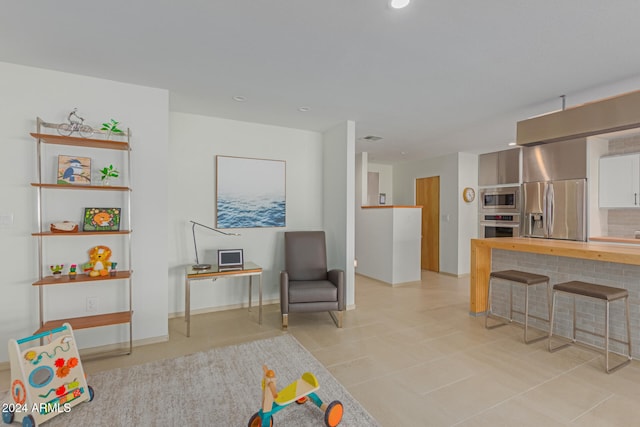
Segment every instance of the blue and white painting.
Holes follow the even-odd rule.
[[[217,218],[216,227],[221,228],[285,227],[286,223],[286,161],[217,156],[216,161],[217,178],[216,189]]]

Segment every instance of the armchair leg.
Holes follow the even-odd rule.
[[[343,311],[338,311],[336,312],[329,311],[329,313],[337,327],[340,328],[344,327],[343,326]],[[336,316],[335,312],[336,313],[337,313],[337,318]]]
[[[282,328],[283,330],[287,330],[288,326],[288,314],[282,314]]]

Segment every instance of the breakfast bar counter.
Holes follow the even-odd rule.
[[[485,239],[471,239],[470,297],[470,314],[475,315],[482,314],[486,309],[486,297],[489,274],[492,270],[492,250],[498,250],[534,254],[611,263],[636,266],[640,266],[640,247],[633,245],[627,245],[596,242],[583,242],[529,238],[487,238]],[[543,259],[540,263],[543,268],[545,263]]]

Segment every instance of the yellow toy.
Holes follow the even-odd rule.
[[[327,427],[336,427],[340,422],[342,418],[344,409],[342,403],[338,401],[334,401],[328,404],[322,402],[315,392],[319,387],[318,381],[312,373],[306,372],[297,380],[290,384],[279,392],[276,389],[276,379],[274,371],[263,365],[264,377],[262,383],[262,408],[249,419],[248,427],[273,427],[273,415],[293,402],[303,404],[310,400],[324,412],[324,422]]]
[[[108,274],[108,268],[111,264],[110,259],[112,252],[109,247],[100,245],[94,247],[89,250],[89,255],[90,259],[89,264],[91,265],[91,269],[88,274],[92,277],[105,276]]]
[[[2,419],[6,425],[15,421],[22,422],[22,427],[33,427],[42,423],[61,413],[69,413],[73,406],[85,401],[91,401],[94,396],[93,390],[87,383],[71,326],[67,322],[61,327],[18,340],[13,339],[9,340],[9,352],[11,371],[11,386],[10,393],[12,401],[2,407]],[[24,348],[20,346],[38,339],[49,342],[46,344]]]

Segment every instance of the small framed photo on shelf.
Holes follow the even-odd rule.
[[[91,184],[91,158],[63,155],[58,155],[57,184],[89,185]]]
[[[121,212],[121,208],[114,207],[108,208],[100,208],[90,207],[84,209],[83,227],[83,231],[88,232],[92,232],[99,231],[97,232],[119,231],[120,227]]]

